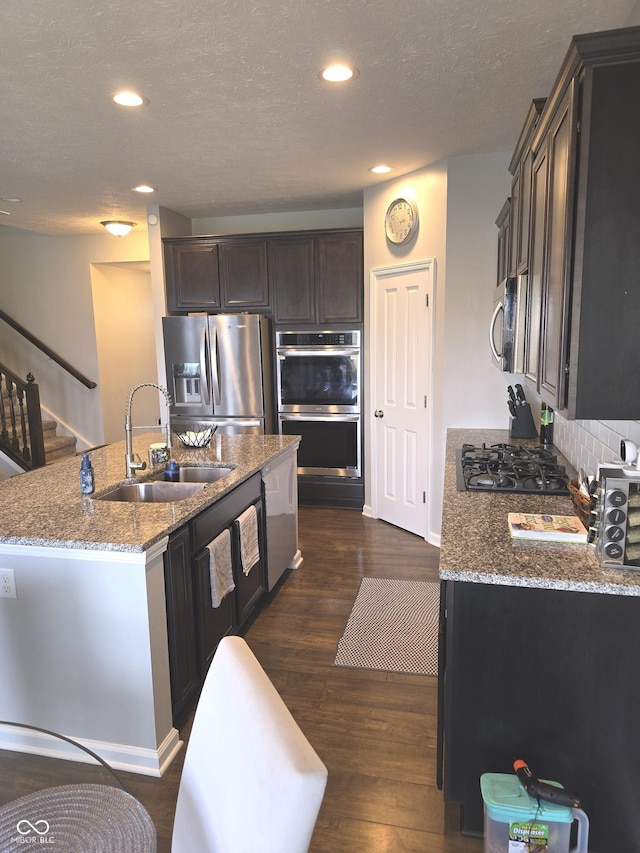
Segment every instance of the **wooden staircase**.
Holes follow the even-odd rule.
[[[76,440],[74,436],[58,435],[57,431],[58,425],[56,421],[48,418],[43,412],[42,423],[45,458],[45,464],[48,465],[66,458],[76,455]],[[5,417],[8,424],[10,413],[8,398],[2,393],[2,403],[4,406]]]
[[[74,436],[61,435],[57,435],[57,421],[43,418],[42,423],[46,465],[48,465],[66,458],[76,455],[76,440]]]

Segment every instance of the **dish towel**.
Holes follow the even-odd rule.
[[[242,568],[245,575],[248,575],[253,566],[258,562],[260,558],[258,536],[257,515],[255,506],[252,505],[243,512],[236,520],[236,524],[238,524],[240,533],[240,544]]]
[[[210,563],[209,567],[211,592],[211,603],[213,608],[219,607],[225,596],[235,588],[233,577],[233,572],[231,552],[231,539],[229,529],[225,529],[207,546],[210,556]]]

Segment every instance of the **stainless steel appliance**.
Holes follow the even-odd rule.
[[[517,277],[510,277],[505,280],[494,302],[494,308],[489,329],[489,340],[492,354],[496,364],[502,371],[514,373],[524,373],[525,321],[527,276],[521,275]]]
[[[163,318],[163,329],[167,383],[173,402],[170,411],[171,425],[177,430],[184,430],[186,424],[217,426],[218,433],[269,433],[274,431],[270,333],[268,318],[253,314],[218,314],[214,315]]]
[[[519,445],[502,444],[477,446],[466,444],[456,452],[457,490],[533,493],[563,495],[570,494],[567,485],[570,479],[564,466],[558,463],[556,455],[542,447],[525,448]]]
[[[361,367],[360,332],[356,330],[311,332],[280,331],[276,333],[278,429],[281,434],[302,435],[298,456],[298,470],[299,474],[358,478],[361,473]]]
[[[617,465],[613,463],[599,466],[599,487],[597,497],[592,501],[593,509],[590,527],[590,540],[596,537],[596,549],[601,565],[605,567],[620,567],[640,569],[640,471],[629,466]]]
[[[278,457],[262,469],[262,477],[264,488],[268,574],[267,581],[267,590],[271,592],[287,568],[296,568],[302,563],[302,557],[298,548],[298,505],[297,472],[295,463],[296,453],[292,451]]]

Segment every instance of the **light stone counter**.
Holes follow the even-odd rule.
[[[462,491],[457,491],[455,451],[465,443],[490,445],[501,442],[531,444],[535,442],[510,439],[507,430],[448,429],[447,438],[440,563],[440,578],[446,580],[633,596],[640,596],[640,571],[625,569],[604,569],[599,566],[593,546],[542,542],[516,541],[511,538],[507,524],[507,513],[512,512],[576,514],[571,497]]]
[[[176,443],[171,454],[182,464],[229,464],[236,467],[229,476],[207,486],[193,498],[169,503],[121,503],[97,500],[100,494],[125,480],[125,441],[92,452],[96,489],[95,496],[80,495],[79,456],[0,482],[0,558],[3,571],[14,573],[16,598],[0,598],[0,644],[12,653],[0,658],[0,720],[13,720],[55,731],[84,743],[116,769],[160,776],[180,749],[179,731],[173,726],[168,645],[164,558],[170,534],[264,467],[266,463],[298,446],[298,436],[215,436],[210,449],[189,450]],[[58,754],[48,742],[26,743],[24,735],[0,724],[0,748]],[[149,443],[164,438],[155,432],[134,438],[134,451],[147,461]],[[139,481],[155,472],[144,471]]]
[[[144,551],[264,467],[266,463],[300,443],[299,437],[274,435],[222,435],[213,437],[210,448],[188,450],[175,438],[170,454],[181,464],[213,464],[228,463],[235,466],[231,474],[214,483],[210,483],[194,497],[171,503],[130,503],[95,500],[104,492],[120,483],[135,481],[125,479],[125,441],[92,451],[91,457],[95,478],[95,495],[81,496],[79,476],[80,456],[60,462],[0,482],[0,545],[19,545],[107,551]],[[165,440],[164,433],[147,433],[134,437],[133,448],[147,462],[149,443]],[[134,480],[143,480],[153,473],[147,470]]]

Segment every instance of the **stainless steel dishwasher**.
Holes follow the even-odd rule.
[[[297,477],[297,452],[293,449],[284,455],[278,457],[266,465],[262,470],[262,477],[264,485],[268,571],[267,587],[270,592],[287,568],[297,568],[303,560],[298,547],[298,500]]]

